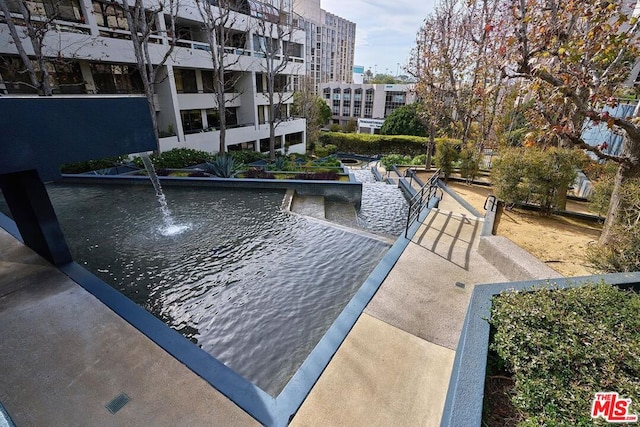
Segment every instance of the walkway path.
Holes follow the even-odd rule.
[[[482,221],[469,213],[446,193],[438,208],[430,213],[334,357],[293,420],[292,426],[439,426],[457,344],[471,293],[475,284],[507,281],[496,269],[476,253]]]

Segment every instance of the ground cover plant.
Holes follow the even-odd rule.
[[[485,414],[484,425],[552,426],[592,426],[591,405],[596,391],[615,391],[623,397],[632,399],[630,413],[640,413],[640,319],[638,315],[640,308],[640,295],[601,283],[570,289],[558,289],[551,286],[532,292],[507,292],[494,298],[490,321],[492,332],[487,378],[510,376],[514,382],[510,394],[511,410],[503,411],[511,420],[498,420],[488,401],[488,410]]]

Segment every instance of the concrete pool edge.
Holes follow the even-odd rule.
[[[58,268],[65,274],[138,330],[182,363],[262,424],[275,426],[286,425],[295,414],[365,308],[416,232],[419,224],[414,224],[409,233],[409,239],[402,237],[395,242],[340,314],[279,395],[274,398],[233,371],[140,307],[75,262]],[[17,239],[22,241],[14,222],[6,216],[0,214],[0,226]],[[425,218],[430,209],[423,211]]]

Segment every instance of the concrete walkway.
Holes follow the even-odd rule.
[[[473,286],[480,283],[501,282],[507,280],[494,267],[476,253],[482,221],[472,215],[445,193],[439,208],[430,213],[346,339],[298,412],[291,426],[439,426],[458,340]]]
[[[0,231],[0,399],[18,426],[62,425],[123,426],[154,425],[252,426],[257,424],[251,417],[56,269],[52,267],[1,229]],[[473,284],[505,281],[504,277],[475,252],[482,223],[446,194],[438,209],[431,212],[314,387],[291,423],[296,426],[439,426],[458,339]],[[131,400],[114,415],[104,405],[124,392]]]
[[[82,288],[0,228],[0,343],[0,400],[17,426],[258,426],[257,422],[207,383],[110,310]],[[104,406],[122,393],[126,394],[131,400],[116,413],[110,413]]]

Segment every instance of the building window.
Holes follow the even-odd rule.
[[[259,124],[264,124],[266,123],[267,111],[268,106],[264,105],[259,105],[258,108],[258,120]]]
[[[209,129],[212,129],[219,128],[220,124],[219,119],[219,114],[217,109],[208,109],[206,110],[205,110],[207,121],[207,125]]]
[[[84,20],[79,2],[74,0],[58,0],[54,1],[48,0],[31,0],[24,3],[32,18],[35,17],[45,18],[51,20],[60,20],[74,22],[84,22]],[[12,13],[18,14],[22,14],[19,1],[8,1],[7,5]]]
[[[255,151],[255,141],[251,141],[249,142],[245,142],[237,144],[230,145],[227,147],[228,151]]]
[[[238,125],[237,114],[237,107],[226,107],[225,109],[226,123],[227,127],[235,127]]]
[[[110,3],[95,1],[92,2],[94,15],[98,26],[107,28],[124,30],[128,31],[129,29],[128,23],[122,7],[116,3]]]
[[[214,87],[214,80],[213,82],[214,76],[213,71],[206,70],[202,70],[201,73],[202,82],[203,86],[203,92],[206,93],[213,93],[215,92]]]
[[[362,89],[357,89],[354,91],[353,104],[353,116],[359,117],[361,115],[362,95]]]
[[[270,140],[269,138],[265,138],[260,140],[260,152],[264,153],[270,151],[269,148],[269,144]],[[280,136],[276,136],[274,141],[275,149],[281,149],[282,147],[282,139]]]
[[[183,128],[185,134],[197,133],[203,130],[202,115],[201,110],[185,110],[181,111],[181,116]]]
[[[331,89],[329,88],[324,88],[323,91],[323,95],[325,99],[330,99],[331,97]]]
[[[214,128],[220,128],[219,110],[215,109],[207,109],[205,111],[207,120],[207,124],[208,128],[216,129]],[[231,128],[237,126],[237,107],[225,107],[225,113],[226,119],[225,124],[226,128]]]
[[[283,47],[285,54],[289,56],[290,57],[295,57],[299,58],[303,57],[303,45],[298,43],[293,42],[283,41]]]
[[[343,90],[343,99],[342,116],[350,116],[351,98],[351,89],[348,88]]]
[[[178,93],[198,93],[197,85],[196,80],[196,74],[195,70],[187,69],[175,69],[174,72],[175,81],[176,85],[176,89]]]
[[[52,83],[54,93],[69,94],[77,94],[86,93],[84,81],[79,63],[75,61],[69,62],[56,62],[50,64],[50,72]]]
[[[367,89],[365,93],[364,118],[372,118],[373,102],[374,93],[374,89]]]
[[[100,94],[117,94],[140,93],[144,93],[144,88],[141,77],[136,67],[131,65],[118,64],[90,63],[90,67],[97,93]]]
[[[257,73],[255,74],[256,84],[256,91],[259,93],[264,93],[264,89],[263,74],[259,73]]]
[[[0,62],[0,74],[5,85],[6,89],[9,94],[36,94],[37,90],[33,87],[28,73],[21,59],[17,57],[4,57]]]
[[[385,99],[385,118],[390,114],[396,109],[406,104],[406,93],[397,91],[387,91]]]
[[[286,147],[289,147],[293,145],[302,144],[303,142],[303,132],[296,132],[298,133],[294,133],[286,135],[285,137],[286,143],[285,141]]]
[[[332,104],[332,114],[335,115],[339,115],[340,113],[340,107],[341,91],[338,87],[333,89]]]

